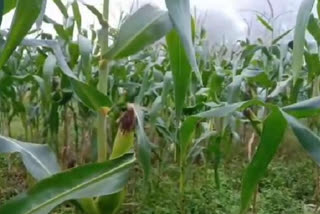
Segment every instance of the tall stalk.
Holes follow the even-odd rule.
[[[107,135],[106,131],[107,127],[107,123],[106,116],[103,112],[98,112],[97,130],[98,152],[98,162],[102,162],[106,160],[107,160],[108,152]],[[108,94],[108,82],[109,66],[107,61],[101,58],[100,60],[99,73],[99,77],[98,90],[104,94]],[[106,25],[105,33],[104,37],[108,38],[101,44],[101,53],[105,52],[108,48],[108,39],[109,30],[107,26]],[[105,20],[108,20],[109,16],[109,0],[104,0],[103,7],[103,15]]]

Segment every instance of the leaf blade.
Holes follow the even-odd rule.
[[[293,58],[292,73],[293,71],[294,81],[296,81],[298,77],[299,79],[299,74],[300,74],[303,63],[303,58],[305,39],[305,35],[311,12],[314,4],[314,0],[304,0],[301,4],[299,10],[297,18],[295,31],[294,36]]]
[[[173,74],[175,99],[176,114],[178,121],[181,116],[183,107],[185,106],[185,102],[191,80],[191,67],[189,63],[181,40],[177,32],[178,31],[173,30],[167,35],[166,39],[168,47],[169,56],[172,73]]]
[[[184,46],[188,60],[192,68],[195,72],[197,77],[201,83],[202,85],[202,80],[200,72],[197,63],[193,41],[192,36],[192,27],[191,23],[192,17],[190,11],[190,1],[188,0],[176,0],[174,1],[170,0],[166,0],[166,5],[168,9],[170,17],[174,25],[174,26],[178,33]]]
[[[1,27],[3,12],[4,14],[4,0],[0,0],[0,25]]]
[[[0,69],[4,65],[11,55],[15,49],[21,42],[32,26],[37,19],[42,9],[42,0],[29,0],[31,1],[18,0],[17,3],[16,9],[13,20],[11,24],[10,32],[0,57]]]
[[[60,168],[57,159],[55,155],[47,145],[43,145],[27,143],[22,142],[6,137],[0,136],[0,153],[13,153],[17,152],[21,154],[22,158],[24,164],[27,169],[35,179],[40,180],[50,176],[59,172]]]
[[[172,29],[172,25],[169,16],[167,12],[159,9],[150,5],[146,5],[140,9],[127,19],[127,20],[121,27],[119,33],[118,38],[115,42],[114,46],[108,51],[106,53],[102,53],[103,57],[109,59],[117,59],[126,57],[136,53],[142,49],[146,46],[151,44],[160,39],[168,33]]]
[[[246,213],[253,195],[255,191],[259,181],[263,176],[269,164],[273,158],[284,136],[287,127],[287,123],[280,111],[280,110],[274,107],[271,114],[267,118],[264,122],[260,143],[256,152],[244,175],[242,183],[241,194],[241,203],[240,214]],[[277,129],[273,128],[277,125]]]
[[[300,118],[308,117],[316,115],[320,112],[320,97],[316,97],[300,102],[287,106],[286,106],[281,109],[288,113],[290,113],[290,114]]]
[[[102,163],[88,165],[72,169],[72,170],[57,174],[51,177],[41,181],[37,184],[29,191],[12,200],[0,208],[0,212],[6,214],[12,213],[19,214],[45,214],[50,212],[53,208],[62,203],[69,200],[86,198],[112,194],[121,191],[123,187],[128,181],[129,171],[135,160],[134,156],[131,153],[120,158],[110,161]]]
[[[284,112],[283,113],[284,117],[285,117],[292,129],[299,142],[301,145],[307,152],[318,165],[320,165],[320,139],[318,136],[292,116]]]

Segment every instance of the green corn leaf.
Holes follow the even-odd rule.
[[[320,23],[319,19],[315,18],[313,14],[311,14],[309,21],[308,26],[307,28],[309,32],[313,37],[317,43],[319,47],[320,43]]]
[[[38,40],[28,40],[24,39],[22,43],[23,45],[35,47],[39,47],[39,46],[51,48],[56,58],[57,64],[65,75],[69,78],[73,89],[79,100],[84,103],[88,107],[92,109],[92,110],[99,111],[104,107],[111,107],[111,101],[107,96],[100,92],[94,87],[87,84],[83,82],[78,79],[70,68],[60,47],[58,43],[54,41]]]
[[[4,0],[0,0],[0,25],[1,27],[3,13],[4,11]]]
[[[66,41],[69,41],[70,40],[69,36],[70,38],[69,32],[65,29],[63,25],[58,24],[54,24],[54,28],[56,32],[60,38]]]
[[[320,2],[318,0],[317,7],[317,14],[319,18],[320,16]]]
[[[78,36],[79,49],[81,56],[81,67],[82,73],[86,76],[86,80],[89,82],[90,82],[92,73],[92,68],[91,64],[92,52],[93,47],[92,46],[91,40],[81,35]]]
[[[67,9],[61,0],[53,0],[53,1],[59,9],[62,14],[63,14],[64,18],[68,19],[66,18],[68,18],[68,13]]]
[[[241,203],[240,214],[245,214],[250,204],[253,195],[256,190],[258,183],[265,173],[269,164],[275,155],[283,139],[287,127],[287,123],[279,109],[273,106],[271,114],[266,118],[263,124],[263,129],[260,142],[257,150],[251,162],[245,172],[242,183],[241,198]]]
[[[315,78],[319,76],[320,72],[320,61],[318,53],[311,53],[306,51],[304,55],[305,57],[306,65],[308,69],[308,78],[310,82],[314,80]]]
[[[192,36],[192,25],[191,23],[192,19],[190,11],[190,1],[188,0],[166,0],[166,5],[168,9],[170,17],[174,25],[174,26],[180,37],[186,53],[186,55],[192,68],[196,73],[197,76],[201,83],[202,85],[202,80],[200,72],[198,68]]]
[[[144,123],[144,113],[141,108],[141,107],[137,105],[133,105],[134,110],[137,120],[137,124],[136,131],[137,141],[138,159],[143,168],[145,175],[145,179],[148,180],[151,172],[151,145],[150,141],[145,132]]]
[[[49,46],[53,49],[53,50],[57,60],[59,66],[65,75],[68,76],[74,91],[77,96],[81,102],[82,102],[88,107],[96,111],[100,111],[102,107],[109,107],[111,106],[111,102],[109,98],[95,88],[81,81],[79,81],[70,68],[65,60],[65,58],[60,47],[57,43],[55,43]]]
[[[274,29],[273,28],[271,25],[272,24],[269,24],[267,20],[265,20],[262,16],[258,15],[257,16],[257,20],[268,30],[272,32],[273,32]]]
[[[304,45],[305,43],[305,34],[308,24],[310,15],[314,4],[314,0],[304,0],[301,4],[298,14],[296,24],[294,36],[293,58],[292,73],[293,71],[294,83],[299,77],[303,64]]]
[[[296,117],[301,118],[309,117],[317,115],[320,113],[320,97],[316,97],[300,102],[287,106],[283,107],[282,109],[286,112]]]
[[[262,101],[256,100],[250,100],[248,101],[241,102],[230,104],[226,104],[216,107],[215,107],[210,110],[196,114],[195,117],[204,118],[220,118],[228,116],[233,113],[239,110],[241,110],[253,105],[265,105]]]
[[[284,81],[277,82],[277,86],[275,88],[268,96],[268,98],[272,98],[270,99],[277,97],[287,89],[292,81],[292,77],[290,77],[286,80],[282,80]]]
[[[113,47],[106,53],[102,53],[103,57],[109,59],[114,59],[123,58],[134,54],[141,50],[148,45],[152,44],[160,39],[166,35],[172,28],[172,24],[169,17],[168,12],[159,9],[150,5],[146,5],[140,9],[127,19],[125,23],[121,26],[118,37]]]
[[[144,75],[141,85],[139,93],[136,97],[135,99],[135,103],[140,105],[141,104],[144,97],[145,93],[147,90],[150,83],[150,75],[151,71],[149,69],[145,69],[144,71]]]
[[[43,145],[27,143],[22,142],[6,137],[0,135],[0,153],[20,153],[24,164],[29,173],[36,179],[39,180],[49,177],[54,174],[59,173],[60,169],[58,162],[55,155],[47,145]]]
[[[97,90],[97,89],[82,82],[71,78],[72,79],[69,79],[72,85],[72,87],[76,95],[80,101],[84,103],[87,107],[91,108],[92,110],[99,111],[104,107],[111,107],[112,104],[109,98],[105,95]]]
[[[192,140],[193,139],[196,126],[199,121],[199,118],[195,117],[188,117],[183,123],[179,131],[179,140],[181,160],[184,162],[188,154],[189,150],[191,146]]]
[[[54,73],[54,69],[56,65],[56,59],[54,55],[52,54],[50,54],[46,59],[43,68],[43,77],[45,85],[46,96],[45,97],[45,103],[46,105],[48,101],[49,102],[50,95],[52,91],[52,82]]]
[[[238,101],[240,92],[241,92],[241,84],[243,80],[243,76],[242,75],[238,75],[234,77],[232,83],[227,87],[228,95],[228,103],[233,103],[237,101]]]
[[[241,59],[245,60],[244,61],[243,64],[243,68],[244,68],[248,67],[253,58],[258,51],[262,49],[262,47],[254,44],[250,45],[247,45],[246,47],[241,54]]]
[[[290,115],[284,112],[283,113],[283,114],[286,119],[291,127],[293,132],[297,138],[301,145],[307,152],[318,165],[320,165],[320,138],[314,133],[304,125],[297,120],[297,119]]]
[[[188,61],[188,59],[181,40],[176,30],[173,30],[168,34],[166,39],[167,41],[168,50],[171,68],[173,76],[174,84],[176,114],[178,121],[180,118],[182,113],[182,109],[184,108],[187,95],[189,89],[189,85],[191,80],[191,71],[192,69]]]
[[[0,70],[7,61],[15,49],[21,42],[33,25],[37,19],[41,11],[42,7],[42,0],[27,0],[29,1],[22,0],[18,0],[17,3],[16,9],[7,40],[4,48],[0,56]]]
[[[72,8],[74,16],[78,29],[79,32],[81,32],[82,23],[82,19],[80,10],[79,5],[77,1],[78,0],[74,0],[76,1],[73,1],[72,6]]]
[[[33,187],[30,191],[15,198],[0,208],[0,214],[46,214],[48,213],[57,206],[66,201],[77,199],[87,198],[108,195],[121,191],[128,180],[130,170],[132,167],[135,160],[134,156],[131,153],[118,159],[102,163],[85,165],[65,172],[54,175],[41,181]]]
[[[9,12],[16,7],[17,1],[19,0],[1,0],[4,2],[4,6],[3,15]]]
[[[280,35],[272,41],[272,44],[275,45],[276,44],[285,37],[291,33],[293,29],[290,29],[284,32],[284,33]]]
[[[108,23],[107,22],[104,18],[103,16],[98,9],[93,6],[88,4],[83,4],[85,3],[81,2],[93,15],[95,15],[99,22],[101,26],[106,27],[108,27]]]

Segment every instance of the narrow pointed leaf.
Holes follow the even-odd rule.
[[[253,105],[263,105],[265,104],[261,101],[257,100],[250,100],[248,101],[240,102],[231,104],[227,104],[213,108],[210,110],[196,114],[195,116],[201,118],[220,118],[228,116],[233,113],[239,110],[241,110]]]
[[[184,162],[189,150],[191,145],[195,130],[196,126],[199,121],[199,118],[195,117],[188,117],[183,123],[179,131],[179,138],[180,152],[181,158]]]
[[[121,191],[128,180],[130,170],[135,160],[133,154],[129,154],[117,159],[102,163],[86,165],[61,173],[52,176],[46,179],[41,181],[33,187],[30,191],[15,198],[0,208],[0,214],[46,214],[48,213],[57,206],[66,201],[70,200],[95,197],[112,194]]]
[[[178,121],[181,116],[183,107],[184,107],[191,79],[191,67],[189,63],[181,40],[176,30],[173,30],[168,34],[166,39],[167,41],[168,50],[171,68],[173,76],[174,83],[175,103],[177,117]]]
[[[192,19],[190,11],[190,1],[188,0],[166,0],[166,5],[168,9],[170,17],[174,25],[174,27],[178,33],[181,39],[183,45],[186,52],[186,55],[193,70],[195,71],[198,78],[201,82],[201,76],[198,67],[196,59],[194,46],[192,36],[192,25],[191,23]]]
[[[112,104],[110,100],[107,96],[100,92],[95,88],[75,79],[70,78],[72,79],[69,79],[72,85],[72,87],[76,95],[80,101],[84,103],[87,107],[91,108],[92,110],[99,111],[104,107],[111,107]]]
[[[299,73],[300,75],[303,64],[303,58],[305,39],[305,34],[308,24],[310,15],[314,4],[314,0],[303,0],[299,9],[296,24],[294,36],[293,58],[293,63],[292,68],[294,79],[295,82],[299,77]]]
[[[58,45],[59,44],[56,44],[50,47],[54,48],[53,49],[59,66],[63,72],[64,74],[68,76],[71,83],[74,91],[81,102],[82,102],[86,105],[93,110],[98,111],[103,107],[109,107],[111,106],[111,102],[109,98],[105,95],[97,90],[96,88],[89,85],[81,81],[79,81],[70,68],[67,63],[61,49]]]
[[[13,20],[11,26],[9,34],[6,41],[5,46],[0,56],[0,69],[4,65],[11,55],[15,49],[21,42],[37,19],[41,11],[42,7],[42,0],[27,0],[29,1],[22,0],[18,0]]]
[[[285,37],[290,34],[293,29],[290,29],[284,32],[284,33],[280,35],[272,41],[273,46],[275,44],[276,44]]]
[[[309,32],[313,37],[317,43],[319,47],[320,43],[320,23],[319,19],[315,18],[313,14],[311,14],[308,25],[308,28],[307,28]]]
[[[93,6],[88,4],[84,4],[84,2],[80,2],[85,6],[86,6],[89,11],[94,15],[95,15],[99,22],[101,26],[106,27],[108,27],[108,23],[107,22],[104,18],[102,14],[98,9]]]
[[[296,117],[301,118],[314,116],[319,114],[320,112],[320,97],[315,97],[310,99],[294,104],[281,108],[288,113],[295,116]]]
[[[300,144],[318,165],[320,165],[320,138],[308,128],[292,116],[284,112],[283,113],[284,117],[285,117],[292,129]]]
[[[265,120],[263,125],[263,129],[259,146],[251,162],[245,172],[242,183],[241,198],[241,205],[240,214],[245,214],[250,204],[253,195],[261,178],[263,177],[266,171],[269,164],[275,155],[283,139],[287,127],[287,123],[282,114],[278,108],[274,107],[271,114]]]
[[[111,103],[110,99],[105,95],[97,90],[96,88],[85,83],[79,80],[70,68],[62,51],[58,43],[54,41],[38,40],[23,40],[23,45],[37,47],[39,46],[51,48],[53,51],[56,58],[57,64],[60,68],[63,73],[68,77],[71,83],[73,89],[79,100],[85,104],[85,105],[93,110],[98,111],[103,107],[110,107]]]
[[[79,5],[77,1],[78,0],[75,0],[72,4],[72,8],[75,20],[77,24],[78,30],[80,33],[81,31],[82,23],[82,19],[80,10]]]
[[[168,12],[159,9],[150,5],[146,5],[140,9],[127,19],[127,21],[121,26],[118,37],[114,45],[107,53],[103,53],[104,58],[113,59],[123,58],[134,54],[141,50],[148,45],[152,44],[160,39],[166,35],[172,28],[172,24],[169,17]]]
[[[3,15],[4,15],[9,12],[16,7],[17,1],[18,0],[2,0],[4,3],[4,8]]]
[[[262,16],[258,15],[257,16],[257,20],[268,30],[272,32],[273,32],[273,26],[272,28],[271,24],[269,24],[267,20],[265,20]]]
[[[53,1],[59,9],[62,14],[63,14],[64,18],[68,19],[66,18],[68,18],[68,13],[67,9],[61,0],[53,0]]]
[[[59,172],[60,168],[57,160],[55,155],[51,149],[47,145],[43,145],[27,143],[22,142],[6,137],[0,136],[0,153],[20,153],[21,157],[25,166],[28,171],[35,179],[40,180],[48,177]]]
[[[144,130],[144,114],[141,108],[137,105],[133,105],[135,114],[137,119],[137,123],[136,132],[137,139],[138,159],[143,168],[145,175],[145,176],[146,181],[149,177],[151,170],[151,148],[150,141],[146,134]]]
[[[233,103],[239,100],[239,95],[241,91],[240,88],[241,88],[241,84],[243,80],[243,76],[242,75],[238,75],[234,77],[232,83],[227,87],[228,95],[228,103]]]
[[[4,11],[4,0],[0,0],[0,25],[1,27],[3,13]]]
[[[314,79],[320,75],[320,61],[318,53],[311,53],[306,51],[304,55],[305,56],[306,66],[308,70],[308,77],[309,81],[313,81]]]

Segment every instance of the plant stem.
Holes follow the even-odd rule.
[[[180,210],[182,214],[186,213],[185,212],[184,203],[184,197],[185,185],[184,187],[185,181],[185,167],[184,169],[185,165],[184,163],[181,159],[180,164],[180,179],[179,183],[180,197]]]
[[[107,127],[106,120],[106,115],[105,115],[101,112],[99,112],[97,124],[97,129],[98,151],[98,162],[102,162],[106,160],[107,160],[108,149],[106,127]],[[103,93],[107,95],[108,91],[108,79],[109,69],[108,62],[105,60],[101,59],[100,64],[99,73],[99,77],[98,90]],[[106,20],[108,20],[109,16],[109,0],[104,0],[103,11],[103,15]],[[108,29],[109,28],[105,29],[105,34],[107,34],[103,36],[107,38],[104,43],[101,44],[101,52],[103,53],[108,47]]]
[[[108,149],[107,140],[107,132],[106,115],[102,112],[98,112],[97,130],[98,150],[98,162],[102,162],[106,160],[107,160]],[[98,86],[98,90],[103,93],[107,95],[107,87],[108,75],[109,71],[106,61],[101,61],[100,66],[100,73]]]

